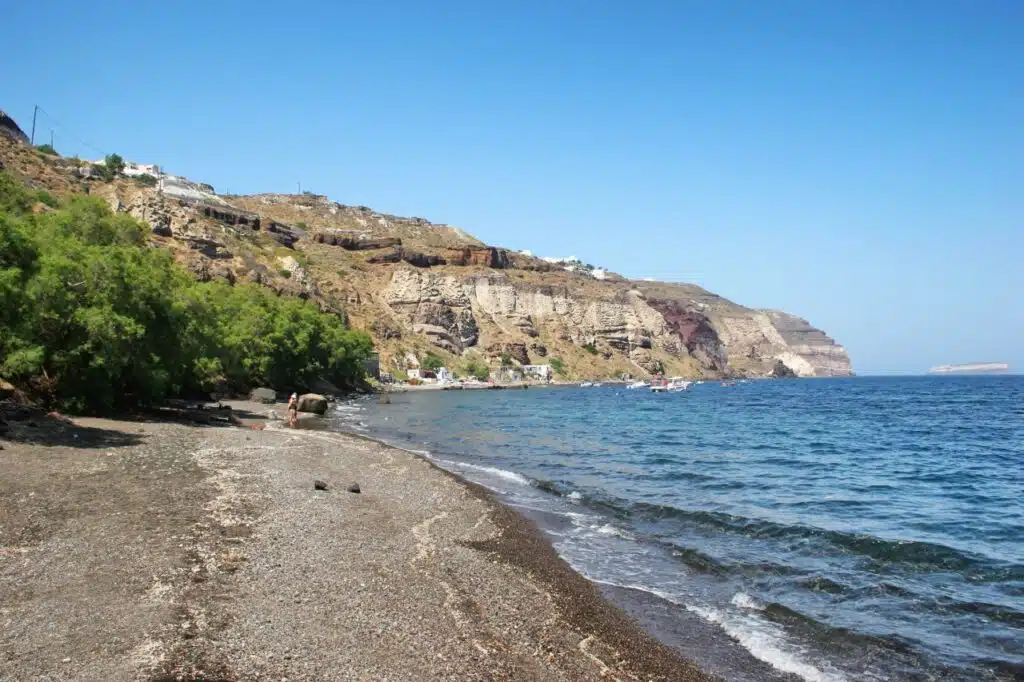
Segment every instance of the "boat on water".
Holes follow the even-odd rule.
[[[603,384],[600,382],[595,382],[591,385],[594,387],[601,387]]]
[[[672,377],[668,382],[667,390],[671,392],[676,392],[687,391],[689,389],[693,382],[692,382],[681,377]]]
[[[725,387],[729,387],[736,386],[738,382],[734,381],[723,381],[722,383],[721,381],[721,386]]]
[[[626,386],[627,389],[633,390],[645,388],[649,386],[648,382],[642,381],[636,381]]]
[[[669,381],[665,379],[659,379],[651,382],[650,388],[651,392],[667,392],[669,389]]]
[[[594,383],[589,381],[584,381],[586,382],[581,382],[579,385],[580,388],[593,387]]]

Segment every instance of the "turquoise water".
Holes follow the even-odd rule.
[[[578,571],[605,586],[623,588],[664,604],[665,617],[704,625],[782,679],[831,680],[951,680],[1024,679],[1024,376],[751,381],[731,387],[703,383],[686,393],[660,394],[614,387],[397,394],[389,406],[370,401],[341,405],[333,414],[340,428],[354,428],[426,454],[443,466],[487,486],[540,522],[561,555]],[[724,677],[741,679],[742,661],[706,661]],[[699,660],[705,647],[689,648],[680,638],[679,647]]]

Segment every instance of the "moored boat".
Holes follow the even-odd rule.
[[[674,377],[668,380],[667,390],[671,392],[680,392],[689,390],[692,382],[681,377]]]

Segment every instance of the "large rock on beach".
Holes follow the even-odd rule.
[[[324,415],[328,408],[328,401],[324,396],[317,394],[311,393],[300,396],[298,400],[298,411],[302,412],[313,413],[320,415]]]
[[[0,400],[6,399],[11,397],[15,395],[16,390],[15,386],[5,380],[0,379]]]
[[[276,390],[269,388],[257,388],[251,391],[250,396],[250,401],[266,404],[273,404],[276,400]]]

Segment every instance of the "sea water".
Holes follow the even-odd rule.
[[[668,643],[726,679],[883,680],[1024,680],[1024,376],[751,381],[728,387],[710,381],[683,393],[658,394],[616,386],[492,391],[413,392],[393,395],[390,405],[372,399],[343,404],[331,413],[337,429],[359,430],[424,454],[443,467],[491,488],[507,503],[536,519],[566,562],[598,584]]]

